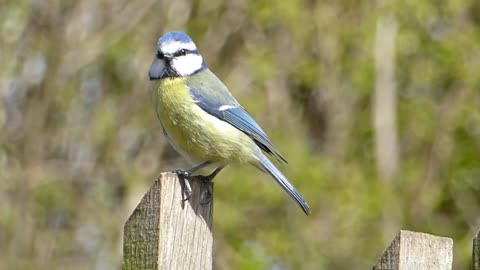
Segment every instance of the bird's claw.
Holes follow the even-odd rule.
[[[192,191],[189,180],[191,178],[191,174],[187,171],[183,170],[175,170],[175,172],[183,181],[183,199],[181,200],[186,201],[188,201],[191,197],[193,192]]]
[[[188,179],[183,180],[186,182],[184,182],[185,184],[185,188],[183,193],[184,197],[182,200],[183,201],[187,201],[191,198],[192,194],[192,190],[189,183]]]
[[[204,176],[202,175],[192,176],[191,173],[185,170],[178,169],[174,171],[183,181],[183,201],[188,201],[191,197],[193,193],[189,180],[193,180],[194,179],[202,182],[207,185],[207,189],[204,196],[202,196],[200,203],[203,205],[209,204],[212,201],[213,193],[212,185],[213,179],[216,173],[210,175]]]
[[[191,175],[188,171],[179,169],[173,171],[178,175],[178,176],[183,178],[187,178],[191,177]]]
[[[213,193],[212,184],[210,183],[208,184],[207,185],[207,190],[203,193],[204,195],[201,200],[199,204],[206,205],[212,202],[213,197]]]
[[[194,178],[199,181],[200,181],[207,186],[207,190],[203,193],[202,200],[201,198],[200,204],[205,205],[209,204],[212,200],[213,194],[212,184],[214,175],[208,175],[206,176],[202,175],[198,175]]]

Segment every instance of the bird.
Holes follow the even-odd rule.
[[[216,169],[210,174],[205,176],[201,175],[195,176],[210,182],[225,166],[232,163],[249,164],[271,175],[276,181],[294,200],[308,216],[311,212],[310,207],[304,198],[290,182],[286,176],[267,158],[266,154],[282,162],[287,163],[286,159],[273,144],[261,127],[238,101],[234,97],[223,82],[209,69],[196,44],[186,33],[179,31],[171,31],[160,37],[157,43],[157,50],[152,64],[149,70],[149,78],[153,84],[150,90],[156,114],[160,122],[164,135],[173,148],[193,164],[199,164],[188,170],[178,169],[176,173],[186,179],[208,166]],[[187,200],[191,193],[190,185],[186,185]]]

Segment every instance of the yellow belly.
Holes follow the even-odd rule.
[[[219,164],[226,164],[232,162],[251,162],[255,159],[254,154],[258,149],[253,140],[244,133],[231,125],[211,115],[196,105],[187,88],[182,78],[160,80],[157,87],[153,89],[153,97],[158,117],[171,143],[176,150],[194,162],[200,162],[209,161]]]

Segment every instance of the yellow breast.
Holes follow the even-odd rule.
[[[153,99],[158,117],[173,147],[183,155],[194,162],[199,162],[210,161],[215,163],[224,164],[231,162],[252,162],[254,158],[254,153],[257,149],[257,147],[250,137],[245,134],[231,125],[211,115],[196,105],[183,78],[167,78],[159,81],[158,87],[154,88]]]

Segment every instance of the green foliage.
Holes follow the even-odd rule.
[[[86,1],[77,2],[45,1],[41,2],[11,1],[0,8],[0,128],[0,269],[117,269],[121,261],[120,247],[123,223],[154,178],[163,170],[188,166],[165,142],[150,101],[147,72],[155,53],[156,39],[166,31],[177,29],[187,31],[195,40],[210,67],[265,129],[289,163],[279,166],[307,199],[314,212],[307,218],[269,176],[250,167],[230,166],[215,179],[215,269],[336,269],[369,268],[399,229],[417,230],[452,237],[455,242],[455,268],[465,269],[470,265],[471,239],[479,228],[480,193],[480,1],[391,1],[386,4],[366,1],[178,1]],[[388,181],[379,176],[373,101],[378,73],[375,64],[376,40],[380,18],[393,18],[398,28],[395,40],[394,81],[397,93],[398,173]]]

